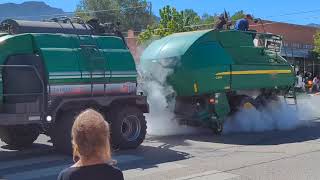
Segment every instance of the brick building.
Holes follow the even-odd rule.
[[[283,36],[283,44],[281,54],[284,57],[290,62],[295,65],[297,70],[298,69],[301,71],[306,71],[311,72],[314,74],[318,74],[320,71],[320,62],[316,58],[312,56],[311,52],[314,47],[314,36],[319,29],[314,27],[285,23],[267,21],[263,21],[263,26],[262,23],[252,24],[249,29],[254,29],[262,33],[266,32],[267,33],[271,33]]]
[[[138,47],[137,42],[137,38],[134,33],[134,31],[130,30],[129,30],[127,34],[126,40],[128,48],[129,48],[136,62],[139,58]]]

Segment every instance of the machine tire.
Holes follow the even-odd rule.
[[[260,96],[256,97],[255,101],[258,106],[258,109],[262,109],[263,107],[267,106],[268,102],[266,97],[262,95],[258,95]]]
[[[53,145],[56,150],[57,151],[61,153],[71,155],[72,153],[71,133],[71,130],[76,117],[78,115],[79,111],[73,110],[69,110],[71,111],[66,111],[62,112],[59,114],[51,134],[51,137]]]
[[[241,99],[240,103],[238,107],[238,111],[239,110],[242,108],[249,108],[251,107],[246,107],[247,105],[252,106],[252,109],[253,108],[257,109],[258,107],[255,100],[252,98],[248,96],[243,96]]]
[[[115,148],[124,149],[131,149],[136,148],[144,141],[146,134],[147,126],[145,118],[143,114],[138,108],[134,107],[125,107],[121,109],[117,108],[111,112],[111,141],[113,145]]]
[[[0,136],[1,140],[10,146],[16,149],[24,148],[32,145],[33,143],[38,137],[40,133],[40,130],[38,126],[36,125],[18,125],[20,126],[15,126],[1,127],[0,130]]]
[[[276,102],[280,101],[278,97],[276,96],[271,96],[267,97],[262,95],[259,95],[255,100],[255,102],[257,109],[261,110],[266,107],[267,107],[269,103],[273,101],[278,101]]]

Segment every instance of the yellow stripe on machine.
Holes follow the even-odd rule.
[[[246,70],[244,71],[239,71],[223,72],[218,73],[214,74],[217,76],[230,75],[249,75],[266,74],[289,74],[293,72],[290,70]]]
[[[197,93],[198,93],[198,84],[196,83],[194,83],[194,92]]]

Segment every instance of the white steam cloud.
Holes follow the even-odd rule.
[[[166,59],[161,61],[155,62],[145,62],[138,67],[139,77],[140,75],[139,85],[142,90],[147,96],[150,107],[150,113],[145,114],[148,125],[147,133],[151,135],[165,136],[172,135],[185,134],[189,134],[195,132],[195,128],[187,127],[189,126],[180,125],[177,121],[175,117],[174,111],[175,99],[175,92],[173,88],[166,82],[168,76],[172,74],[175,66],[179,64],[179,59]]]
[[[163,136],[183,134],[189,134],[199,132],[199,129],[190,127],[184,125],[180,125],[176,119],[174,112],[175,98],[175,91],[166,81],[168,76],[172,74],[174,70],[174,67],[179,66],[179,59],[165,59],[156,62],[148,61],[136,66],[139,74],[138,85],[139,87],[147,96],[150,107],[150,113],[145,114],[148,125],[147,133],[150,135],[156,135]],[[260,132],[274,130],[287,130],[306,125],[312,120],[320,117],[320,111],[317,110],[320,104],[320,96],[312,96],[306,95],[299,97],[297,107],[288,105],[283,101],[275,103],[271,103],[265,108],[259,111],[255,109],[246,110],[244,109],[237,113],[235,116],[227,118],[224,125],[224,134],[235,132]]]
[[[308,125],[311,120],[316,119],[320,117],[320,113],[314,108],[319,106],[319,96],[317,97],[303,96],[298,99],[298,103],[296,107],[289,105],[283,101],[271,103],[265,108],[261,111],[254,109],[244,109],[239,112],[231,118],[227,119],[224,125],[224,133],[239,132],[259,132],[273,130],[285,130],[294,129],[298,127]]]
[[[180,125],[176,119],[174,112],[175,98],[175,91],[166,81],[168,76],[172,74],[175,66],[179,66],[179,59],[165,59],[165,60],[154,62],[145,62],[138,67],[139,77],[139,87],[147,96],[150,107],[150,113],[145,114],[148,125],[147,131],[149,135],[165,136],[183,134],[190,134],[200,132],[199,128],[195,128],[184,125]],[[267,107],[259,111],[255,109],[242,110],[232,117],[227,118],[224,125],[224,134],[235,132],[260,132],[274,130],[287,130],[306,125],[312,120],[320,117],[320,112],[315,108],[320,106],[320,96],[312,96],[306,95],[299,98],[297,106],[289,106],[283,101],[270,103]]]

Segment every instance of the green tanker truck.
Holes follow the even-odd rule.
[[[44,22],[14,20],[6,20],[1,23],[2,32],[0,36],[0,64],[1,72],[0,95],[0,139],[12,147],[20,148],[32,144],[41,132],[51,137],[54,147],[59,151],[66,153],[71,153],[71,135],[70,131],[76,115],[87,108],[92,108],[102,113],[111,125],[111,140],[114,147],[121,148],[135,148],[143,142],[146,134],[146,123],[143,113],[148,113],[148,105],[145,96],[137,93],[137,74],[134,60],[121,35],[118,31],[109,31],[112,27],[100,24],[94,19],[87,24],[77,19],[77,23],[68,18],[57,18]]]
[[[270,100],[276,100],[279,95],[283,95],[286,98],[295,98],[295,94],[292,90],[295,83],[295,77],[293,68],[284,58],[279,55],[279,51],[281,48],[281,37],[276,35],[268,34],[261,34],[254,32],[244,32],[231,30],[225,31],[205,30],[191,32],[177,33],[155,41],[147,47],[141,57],[141,67],[143,74],[148,77],[142,77],[149,79],[158,80],[153,71],[160,68],[171,69],[172,73],[168,75],[166,83],[172,86],[175,92],[175,105],[174,112],[181,123],[189,125],[200,125],[210,127],[218,134],[222,132],[223,128],[223,123],[227,116],[231,115],[243,108],[260,108],[266,105]]]

